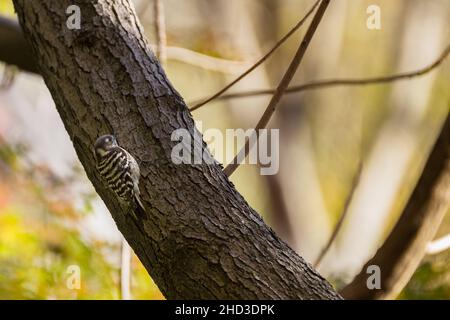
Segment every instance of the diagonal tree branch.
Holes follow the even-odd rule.
[[[199,133],[184,101],[169,81],[159,63],[153,55],[129,0],[114,1],[104,0],[77,2],[83,14],[82,32],[65,28],[66,8],[72,4],[72,0],[45,0],[41,1],[13,0],[25,36],[33,51],[44,79],[88,177],[105,203],[120,230],[166,298],[171,299],[341,299],[329,283],[325,280],[272,231],[236,190],[224,174],[220,165],[216,164],[203,141],[199,143],[200,152],[207,160],[200,164],[177,164],[173,159],[173,149],[181,143],[172,139],[172,133],[179,130],[194,139]],[[141,199],[146,209],[141,218],[134,218],[130,211],[102,181],[96,169],[92,147],[98,135],[113,132],[121,146],[130,152],[138,161],[141,174],[140,185]]]
[[[165,17],[164,6],[162,0],[153,0],[154,8],[154,23],[156,38],[156,47],[157,45],[156,54],[162,65],[166,64],[167,56],[166,50],[167,44],[166,30]]]
[[[131,248],[127,242],[125,238],[122,237],[121,242],[121,247],[120,254],[121,252],[120,261],[121,261],[120,268],[120,278],[119,282],[120,294],[120,300],[129,300],[132,298],[131,291],[131,287],[132,265],[131,267],[132,252]]]
[[[342,289],[341,294],[347,299],[386,299],[395,298],[408,282],[425,254],[426,245],[434,236],[450,204],[450,113],[448,113],[438,138],[432,150],[417,184],[401,216],[385,242],[378,250],[374,257],[367,262],[352,282]],[[371,275],[367,273],[367,268],[372,265],[379,266],[381,273],[381,290],[370,290],[367,285],[367,279]]]
[[[289,84],[293,78],[301,62],[315,32],[331,0],[322,0],[312,21],[295,55],[267,107],[261,118],[255,128],[256,139],[251,139],[247,138],[244,146],[238,153],[234,159],[224,170],[225,174],[229,176],[235,171],[240,164],[240,161],[245,159],[253,145],[250,145],[250,140],[256,142],[259,137],[259,130],[266,127],[278,104]]]
[[[233,81],[226,86],[210,97],[202,101],[197,102],[197,103],[189,109],[193,111],[220,97],[224,93],[249,74],[268,59],[284,42],[288,39],[302,26],[309,16],[313,13],[320,1],[321,0],[317,0],[315,4],[312,7],[300,21],[282,38],[260,59],[252,66]]]

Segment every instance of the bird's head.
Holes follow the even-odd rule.
[[[100,158],[101,157],[108,153],[108,151],[117,146],[118,146],[116,139],[113,135],[104,135],[99,137],[96,141],[94,145],[94,151],[96,156]]]

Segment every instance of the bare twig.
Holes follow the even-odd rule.
[[[203,101],[197,103],[189,110],[193,111],[212,101],[219,97],[233,86],[242,79],[249,74],[265,61],[293,34],[302,26],[307,19],[314,11],[320,1],[318,0],[302,19],[281,39],[276,43],[274,47],[271,48],[268,53],[267,53],[252,66],[233,81],[226,86],[222,89],[210,97]]]
[[[130,284],[131,280],[131,261],[132,251],[127,241],[123,237],[121,245],[121,255],[120,278],[120,298],[123,300],[131,300],[131,288]]]
[[[250,145],[250,140],[254,143],[259,139],[259,131],[266,126],[276,109],[277,105],[295,74],[302,60],[312,38],[331,0],[322,0],[318,9],[296,53],[267,107],[261,118],[255,128],[256,139],[251,139],[247,138],[244,146],[238,153],[232,162],[224,169],[224,173],[229,176],[235,171],[240,164],[240,159],[245,159],[253,145]]]
[[[450,234],[448,234],[448,235],[432,241],[427,244],[426,249],[426,254],[431,255],[437,254],[449,249],[450,249]]]
[[[165,19],[164,6],[162,0],[153,0],[154,8],[154,22],[156,38],[157,48],[156,53],[159,61],[164,65],[166,61],[167,56],[166,51],[167,42],[166,37],[166,32]]]
[[[360,180],[362,169],[363,168],[362,161],[360,161],[358,166],[357,171],[353,179],[349,195],[346,200],[344,206],[342,213],[328,241],[325,246],[320,253],[318,257],[314,263],[314,268],[317,269],[325,256],[331,247],[337,236],[342,226],[346,216],[349,210],[348,210]]]
[[[139,18],[142,19],[144,19],[143,18],[147,12],[149,6],[151,2],[150,0],[144,0],[139,3],[139,5],[136,4],[135,9],[136,7],[136,12]]]
[[[5,65],[3,71],[3,75],[0,80],[0,90],[8,90],[13,84],[17,74],[17,70],[18,70],[15,66],[9,65]]]
[[[443,63],[450,53],[450,45],[448,45],[439,57],[431,64],[423,68],[413,71],[402,73],[386,76],[367,78],[343,79],[334,79],[313,81],[308,83],[290,87],[285,92],[286,94],[295,93],[308,90],[317,89],[322,89],[328,87],[348,85],[347,86],[367,85],[387,83],[400,80],[404,80],[425,75]],[[259,90],[255,90],[242,92],[239,92],[223,95],[217,98],[217,100],[225,100],[230,99],[251,97],[263,95],[270,95],[275,93],[275,89],[263,89]],[[201,99],[193,102],[194,106],[199,101],[203,101]],[[196,110],[191,107],[191,111]]]

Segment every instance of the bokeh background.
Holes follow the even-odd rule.
[[[356,175],[361,175],[341,231],[319,267],[319,271],[338,288],[348,283],[380,246],[399,217],[450,107],[450,62],[446,61],[435,70],[423,76],[404,81],[380,85],[330,88],[286,95],[268,127],[280,129],[280,172],[273,176],[261,176],[256,165],[241,165],[231,179],[244,197],[305,260],[314,262],[341,215]],[[0,75],[4,74],[0,92],[0,299],[121,299],[121,237],[109,213],[85,175],[47,89],[39,76],[19,71],[0,63]],[[339,0],[332,2],[312,42],[292,84],[327,78],[375,76],[419,69],[432,63],[450,43],[450,0]],[[165,68],[171,81],[188,103],[211,95],[235,78],[271,48],[312,6],[314,0],[163,0],[167,43]],[[202,122],[203,129],[251,128],[255,125],[271,96],[253,97],[213,102],[192,113],[195,119]],[[427,254],[399,299],[450,299],[450,249],[436,254]],[[305,30],[305,26],[295,34],[265,63],[230,91],[234,92],[275,87],[286,69]],[[134,299],[164,299],[137,258],[133,257],[131,267],[131,294]],[[151,0],[134,0],[134,4],[150,43],[155,44],[154,9]],[[381,8],[381,30],[369,30],[366,25],[368,6],[374,4]],[[81,272],[81,289],[75,290],[66,287],[69,265],[79,265]],[[0,0],[0,14],[15,18],[11,0]],[[450,218],[448,213],[436,237],[450,233]]]

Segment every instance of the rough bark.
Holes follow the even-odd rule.
[[[432,240],[445,214],[448,210],[450,202],[450,114],[447,118],[429,157],[419,180],[399,220],[385,242],[380,248],[372,259],[368,261],[354,280],[340,292],[344,297],[350,299],[386,299],[395,298],[408,282],[424,256],[427,243]],[[368,277],[367,268],[372,265],[379,266],[381,271],[381,290],[368,289],[366,282]]]
[[[170,140],[174,129],[185,128],[193,136],[196,131],[192,118],[182,98],[171,85],[150,49],[129,0],[74,1],[81,7],[82,19],[81,30],[70,30],[65,27],[66,9],[73,1],[63,0],[32,1],[26,0],[14,0],[20,23],[37,59],[41,73],[51,93],[80,160],[89,178],[109,209],[119,229],[132,247],[166,298],[187,298],[298,299],[336,299],[341,298],[318,273],[282,241],[246,202],[223,173],[220,165],[175,165],[171,160],[171,149],[177,143]],[[103,133],[114,133],[120,144],[132,153],[139,162],[142,174],[140,187],[148,215],[135,224],[119,204],[113,193],[104,186],[95,170],[92,146],[96,138]]]

